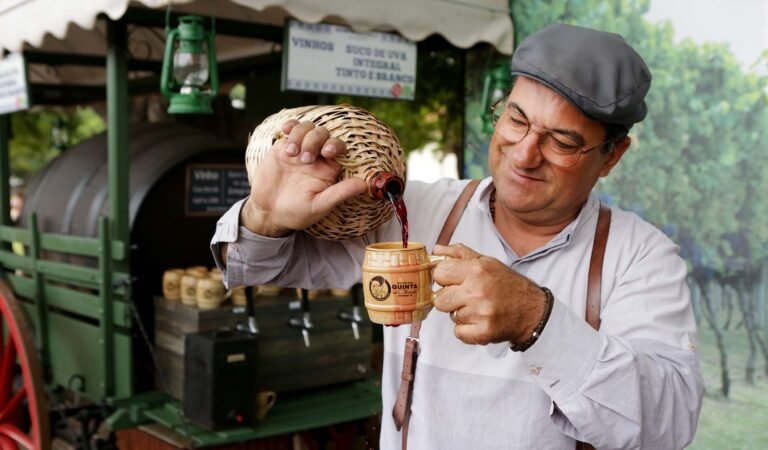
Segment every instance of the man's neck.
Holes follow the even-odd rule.
[[[503,206],[495,201],[495,188],[490,197],[490,208],[495,226],[503,238],[514,252],[520,257],[524,256],[545,245],[549,242],[571,223],[575,220],[582,208],[583,204],[571,214],[567,215],[564,219],[555,221],[538,221],[525,216],[506,211]]]

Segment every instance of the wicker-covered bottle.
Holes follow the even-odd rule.
[[[392,217],[393,209],[389,206],[387,191],[399,197],[405,189],[405,166],[402,148],[398,139],[391,129],[368,111],[348,105],[325,105],[321,106],[308,106],[283,110],[266,118],[251,134],[246,154],[246,165],[250,184],[257,183],[255,176],[256,169],[274,143],[285,135],[280,128],[287,120],[310,121],[327,129],[332,137],[338,138],[346,143],[347,152],[335,159],[340,165],[339,181],[351,177],[365,179],[369,186],[369,195],[359,195],[341,204],[328,215],[304,231],[315,237],[333,240],[340,240],[358,237],[377,228]]]

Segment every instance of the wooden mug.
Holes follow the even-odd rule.
[[[435,265],[446,257],[428,255],[424,243],[409,242],[407,248],[403,248],[402,242],[384,242],[367,246],[362,267],[365,305],[372,322],[388,325],[397,325],[410,323],[416,320],[424,320],[433,306],[432,271]]]
[[[198,277],[189,273],[185,273],[181,278],[181,292],[180,294],[181,302],[186,305],[196,305],[197,303],[196,297]]]
[[[181,299],[181,279],[184,274],[184,269],[168,269],[163,273],[162,284],[162,292],[165,299],[177,301]]]
[[[276,401],[277,395],[274,391],[261,391],[257,393],[257,410],[256,417],[259,422],[265,419],[269,411],[274,405]]]
[[[211,277],[198,279],[196,286],[196,303],[200,309],[215,309],[225,300],[227,292],[225,287],[222,281]]]

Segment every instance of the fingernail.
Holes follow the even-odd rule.
[[[303,152],[300,157],[300,161],[304,163],[312,163],[315,159],[314,155],[308,152]]]
[[[298,155],[298,146],[294,143],[289,143],[286,148],[286,153],[290,156],[294,156]]]
[[[328,144],[329,145],[324,146],[322,150],[323,153],[330,155],[334,154],[336,151],[336,149],[334,145]]]

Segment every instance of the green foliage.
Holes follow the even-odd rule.
[[[78,108],[73,110],[57,111],[47,109],[36,111],[26,111],[15,113],[11,116],[10,162],[11,174],[24,180],[41,168],[44,164],[56,156],[60,150],[56,144],[63,145],[63,148],[74,145],[91,136],[104,131],[106,127],[104,122],[97,113],[90,108]],[[57,125],[61,142],[54,143],[54,129]]]
[[[368,110],[391,127],[398,137],[406,153],[432,142],[437,142],[439,148],[448,153],[459,153],[461,149],[461,121],[462,107],[460,94],[463,90],[463,81],[461,71],[461,52],[446,45],[433,45],[431,50],[420,44],[417,62],[417,81],[414,101],[406,101],[358,97],[340,96],[336,98],[336,103],[348,103]]]
[[[682,246],[683,253],[693,266],[702,266],[725,272],[745,267],[768,256],[768,160],[765,156],[768,134],[768,79],[740,67],[727,46],[720,44],[696,44],[688,39],[675,44],[673,27],[668,23],[650,24],[642,17],[649,7],[649,0],[519,0],[512,2],[517,41],[552,22],[563,22],[620,33],[644,58],[653,72],[653,83],[647,99],[649,110],[648,118],[632,130],[633,145],[616,169],[597,186],[604,199],[635,211],[662,228]],[[480,145],[468,146],[465,158],[469,176],[488,173],[484,166],[485,148]],[[478,96],[467,102],[468,125],[477,111]],[[768,63],[768,56],[758,66]]]
[[[740,329],[723,330],[725,344],[728,349],[729,369],[731,373],[731,392],[728,399],[719,395],[717,388],[720,384],[720,355],[715,342],[714,333],[707,327],[700,327],[698,352],[701,371],[708,388],[704,398],[697,431],[694,442],[687,448],[691,450],[738,449],[760,449],[768,447],[768,429],[765,425],[768,421],[768,385],[765,373],[760,370],[755,374],[756,382],[753,386],[745,382],[744,370],[748,356],[748,347],[745,343],[744,331]],[[725,323],[725,313],[718,316],[718,322]]]

